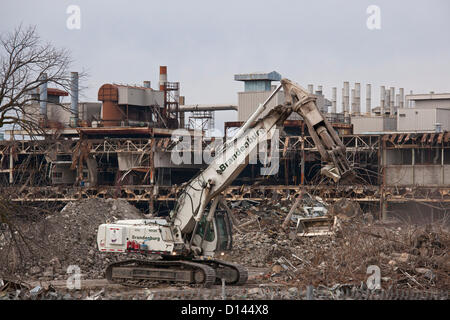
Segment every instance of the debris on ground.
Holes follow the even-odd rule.
[[[450,287],[450,261],[447,250],[450,246],[450,233],[446,227],[438,224],[427,226],[404,225],[396,221],[377,221],[368,223],[366,218],[358,204],[347,199],[343,199],[330,206],[319,199],[306,195],[296,210],[298,216],[293,218],[287,230],[282,230],[281,226],[294,201],[270,201],[262,202],[258,205],[252,205],[245,209],[237,205],[232,209],[242,231],[235,233],[233,239],[233,249],[225,259],[251,267],[268,267],[271,272],[265,276],[267,282],[297,285],[307,285],[332,287],[344,283],[354,285],[365,283],[372,272],[368,272],[369,266],[376,266],[380,268],[382,288],[390,288],[427,290],[433,289],[448,291]],[[332,232],[313,237],[300,237],[298,222],[304,220],[317,223],[314,219],[328,219],[333,222],[331,228]],[[257,219],[259,223],[246,224]],[[324,208],[317,211],[317,207]]]
[[[11,221],[16,227],[13,235],[6,230],[1,233],[0,242],[0,275],[16,279],[39,280],[52,280],[67,279],[67,267],[74,264],[80,268],[83,279],[102,278],[104,270],[107,264],[118,259],[117,255],[101,253],[97,249],[96,235],[98,226],[103,223],[123,219],[132,219],[143,218],[142,213],[135,207],[124,200],[106,199],[85,199],[74,202],[69,202],[60,212],[52,213],[43,213],[32,222],[18,218]]]

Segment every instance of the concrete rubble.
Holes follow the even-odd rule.
[[[290,205],[279,201],[268,201],[257,203],[248,202],[234,207],[235,218],[241,223],[238,227],[242,232],[235,232],[233,250],[226,258],[250,267],[268,267],[270,271],[263,275],[259,281],[298,286],[321,286],[332,287],[343,283],[354,285],[365,283],[370,275],[366,268],[374,265],[380,268],[382,288],[388,288],[449,291],[450,286],[450,265],[448,255],[448,248],[450,244],[450,234],[447,226],[439,224],[422,226],[404,224],[398,221],[374,222],[370,213],[362,214],[360,207],[349,200],[343,200],[331,206],[317,201],[325,210],[323,215],[333,216],[337,222],[332,227],[333,232],[327,236],[307,237],[300,237],[294,232],[296,215],[309,216],[305,209],[311,208],[311,197],[307,197],[298,209],[287,230],[282,230],[281,225]],[[258,221],[243,228],[247,221]]]
[[[394,221],[372,221],[370,211],[363,214],[359,206],[346,199],[330,206],[319,198],[306,194],[294,212],[287,228],[283,230],[282,225],[296,200],[292,198],[288,200],[270,199],[263,201],[236,201],[230,203],[234,222],[233,250],[219,258],[242,264],[248,268],[256,268],[259,273],[250,279],[246,287],[227,288],[227,299],[308,299],[346,299],[383,298],[382,292],[367,288],[368,266],[377,266],[380,270],[381,287],[389,291],[393,298],[402,290],[425,293],[448,292],[450,287],[448,248],[450,244],[450,234],[445,225],[416,226]],[[20,226],[25,239],[15,244],[23,249],[19,251],[8,237],[7,228],[3,228],[0,244],[0,299],[85,299],[89,300],[132,299],[222,299],[220,289],[209,291],[176,286],[167,291],[160,285],[151,290],[134,291],[126,287],[116,291],[100,286],[78,290],[70,290],[52,287],[51,281],[63,282],[68,278],[67,269],[68,265],[79,265],[83,280],[93,279],[104,279],[104,269],[108,263],[124,258],[124,256],[98,252],[96,245],[96,232],[98,225],[109,220],[142,218],[143,214],[137,208],[125,201],[94,199],[87,200],[69,203],[60,212],[43,214],[32,223],[28,221],[13,221]],[[328,235],[301,237],[298,232],[298,219],[314,219],[328,217],[334,222]],[[40,285],[29,285],[34,281]],[[438,295],[433,297],[439,299],[443,296]]]
[[[68,278],[67,269],[69,265],[77,265],[81,270],[83,279],[102,278],[104,270],[107,264],[118,259],[117,255],[101,253],[97,250],[96,235],[98,226],[103,223],[120,219],[134,219],[143,217],[142,213],[135,207],[126,201],[110,199],[87,199],[68,203],[60,212],[43,214],[38,217],[32,223],[26,220],[16,219],[12,222],[21,232],[14,240],[6,228],[0,239],[0,274],[18,280],[61,280]]]

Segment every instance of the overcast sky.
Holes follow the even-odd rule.
[[[338,111],[341,107],[340,97],[342,81],[361,82],[362,109],[365,110],[365,83],[372,83],[373,107],[379,103],[379,85],[404,87],[406,92],[450,92],[450,43],[448,35],[450,28],[450,0],[385,1],[345,0],[311,1],[247,1],[243,0],[203,1],[92,1],[53,1],[43,0],[35,1],[16,0],[2,2],[0,9],[0,32],[9,31],[21,23],[36,25],[40,36],[57,46],[69,48],[75,61],[73,71],[85,69],[90,75],[82,100],[96,101],[98,88],[108,82],[138,84],[150,79],[153,88],[157,86],[160,65],[168,65],[168,81],[180,81],[182,95],[186,96],[186,104],[207,103],[237,103],[237,92],[243,90],[243,83],[234,81],[234,74],[274,70],[306,87],[310,83],[323,86],[326,97],[331,98],[331,87],[338,86]],[[369,15],[365,12],[369,5],[377,5],[381,11],[381,30],[369,30],[366,24]],[[70,15],[66,13],[68,5],[78,5],[81,10],[81,29],[69,30],[65,24]],[[223,129],[223,121],[237,120],[235,112],[219,112],[216,116],[216,125]]]

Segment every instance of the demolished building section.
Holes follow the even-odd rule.
[[[33,104],[29,107],[41,113],[39,120],[44,123],[45,140],[17,140],[23,132],[18,131],[10,132],[10,140],[0,141],[0,180],[4,191],[12,195],[14,201],[44,201],[65,202],[85,198],[118,198],[136,202],[153,212],[156,204],[170,208],[175,200],[180,185],[188,180],[204,167],[204,163],[190,163],[174,164],[171,157],[181,139],[173,140],[174,129],[185,127],[184,110],[191,110],[180,105],[179,83],[167,82],[167,67],[161,67],[159,89],[152,89],[147,80],[142,87],[107,83],[99,88],[98,97],[102,104],[82,104],[68,110],[60,107],[62,115],[48,111],[59,106],[61,96],[68,96],[67,92],[46,88],[50,103],[43,105]],[[450,132],[391,132],[353,133],[356,123],[345,113],[323,113],[328,121],[340,136],[346,148],[347,157],[357,173],[357,179],[350,183],[330,184],[320,176],[321,156],[301,117],[289,118],[282,124],[276,150],[279,162],[278,173],[270,175],[261,175],[261,163],[250,164],[224,192],[226,198],[232,200],[252,199],[259,200],[279,195],[285,199],[302,190],[321,197],[329,203],[348,197],[382,218],[386,218],[392,213],[414,206],[418,210],[431,210],[436,217],[441,216],[448,210],[450,183]],[[248,99],[256,104],[267,97],[274,89],[271,83],[281,77],[278,73],[236,75],[236,79],[245,82],[245,91],[239,94],[241,103],[236,109],[241,110],[249,107]],[[188,158],[192,160],[207,146],[218,141],[197,131],[187,131],[191,145]],[[225,122],[225,140],[243,122]],[[320,108],[326,111],[328,104],[323,97],[323,90],[320,85],[314,96],[322,98]],[[74,109],[77,113],[77,126],[72,121]],[[431,99],[438,98],[445,102],[442,95],[431,95]],[[403,95],[396,104],[403,107]],[[71,99],[79,102],[75,94],[71,94]],[[369,94],[367,108],[371,108],[369,89]],[[359,111],[354,119],[363,117]],[[406,96],[409,102],[415,96]],[[282,96],[276,95],[279,104]],[[381,103],[386,100],[383,95]]]

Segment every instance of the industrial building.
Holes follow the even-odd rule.
[[[205,133],[214,126],[214,113],[220,110],[237,110],[238,121],[225,123],[225,135],[230,136],[274,90],[273,82],[282,79],[278,72],[237,74],[233,79],[244,82],[244,91],[237,93],[238,105],[224,104],[185,105],[178,82],[167,82],[167,67],[161,66],[158,88],[151,88],[150,82],[144,81],[142,87],[110,83],[104,84],[98,89],[98,102],[78,102],[78,75],[74,73],[71,93],[43,86],[31,94],[47,102],[30,104],[30,115],[44,126],[44,140],[0,140],[0,181],[5,190],[10,190],[16,201],[51,201],[64,202],[88,197],[119,198],[135,202],[153,212],[157,208],[170,208],[174,203],[180,185],[195,175],[205,164],[174,164],[170,158],[180,140],[170,139],[175,129],[186,128],[201,137],[200,144],[192,142],[189,157],[193,158],[214,140]],[[260,176],[260,164],[250,164],[224,193],[227,199],[259,199],[277,196],[286,198],[301,189],[305,189],[331,202],[347,197],[376,212],[382,217],[401,210],[411,203],[425,206],[431,203],[439,215],[449,209],[450,187],[450,94],[403,95],[403,89],[380,87],[380,104],[372,108],[371,84],[366,84],[365,113],[361,107],[361,84],[356,82],[351,90],[349,81],[344,81],[341,91],[333,86],[331,100],[324,96],[322,86],[308,85],[308,91],[315,95],[318,106],[341,137],[347,149],[347,155],[358,174],[358,179],[350,184],[332,185],[320,181],[321,158],[300,116],[290,116],[283,125],[278,143],[280,168],[273,176]],[[284,102],[284,95],[278,92],[268,109]],[[338,92],[342,92],[342,111],[338,111],[337,104]],[[70,95],[71,103],[61,103],[60,98]],[[16,137],[25,133],[17,130],[6,133]],[[189,119],[184,118],[190,112]]]

